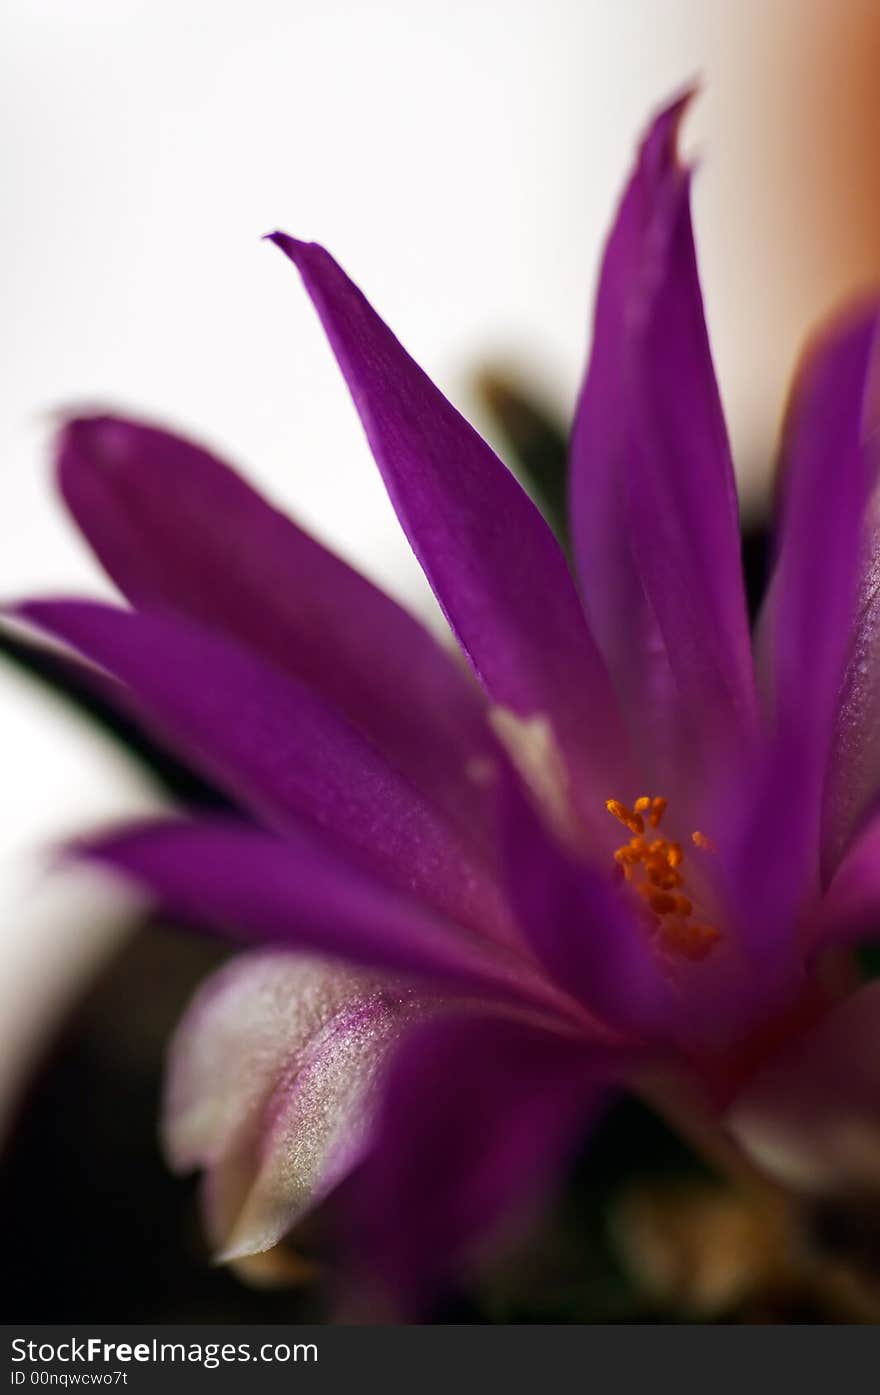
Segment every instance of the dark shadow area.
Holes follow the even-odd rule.
[[[0,1225],[5,1251],[0,1298],[6,1322],[236,1322],[316,1320],[312,1298],[297,1291],[256,1290],[211,1263],[201,1230],[196,1181],[173,1177],[161,1157],[157,1135],[163,1054],[173,1027],[196,984],[226,956],[216,946],[191,936],[155,928],[139,930],[99,976],[40,1065],[19,1108],[0,1167]]]

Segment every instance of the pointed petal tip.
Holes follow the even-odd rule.
[[[342,284],[333,291],[334,296],[350,294],[361,295],[331,252],[320,242],[297,238],[279,230],[266,235],[266,240],[274,244],[293,264],[300,273],[307,291],[314,303],[322,320],[332,312],[329,305],[326,311],[321,308],[324,301],[330,294],[334,283],[340,280]]]
[[[808,358],[816,351],[848,336],[864,337],[869,344],[877,335],[880,328],[880,286],[869,286],[855,293],[837,306],[819,322],[807,342],[805,353]]]
[[[56,402],[39,413],[40,420],[46,423],[57,432],[62,432],[69,426],[75,426],[113,417],[113,413],[107,404],[99,400],[79,400]]]
[[[867,429],[876,424],[869,419],[874,406],[872,391],[875,387],[874,379],[880,375],[880,287],[870,287],[854,294],[828,314],[813,328],[804,345],[793,376],[783,430],[783,439],[790,439],[799,414],[815,385],[816,379],[836,367],[840,373],[846,371],[862,381],[863,412],[869,417],[862,424]]]
[[[255,1253],[264,1253],[269,1247],[268,1245],[256,1250],[244,1240],[240,1242],[224,1246],[217,1250],[210,1256],[211,1267],[220,1268]]]
[[[253,1226],[240,1227],[236,1225],[226,1243],[216,1249],[211,1256],[210,1261],[211,1265],[218,1268],[231,1265],[254,1256],[264,1254],[275,1247],[283,1237]]]
[[[137,429],[134,424],[106,413],[77,413],[60,417],[57,422],[53,446],[56,471],[63,486],[66,468],[74,463],[78,465],[85,461],[91,465],[109,465],[112,453],[108,448],[111,441],[110,432],[119,430]]]
[[[136,876],[130,872],[120,854],[128,842],[150,835],[161,820],[145,817],[103,824],[86,831],[54,841],[46,849],[47,868],[51,872],[62,872],[80,867],[96,869],[124,886],[136,897],[139,893],[149,897],[149,890],[144,882],[138,885]]]
[[[75,610],[79,605],[92,606],[92,602],[64,596],[44,596],[32,598],[25,598],[5,603],[2,607],[2,613],[9,618],[31,625],[43,630],[51,631],[57,618],[66,611]]]
[[[680,115],[684,113],[695,99],[701,96],[704,88],[704,80],[701,74],[696,74],[679,86],[667,100],[660,111],[674,115]]]
[[[360,294],[354,286],[349,283],[347,276],[331,253],[319,242],[295,238],[279,229],[269,234],[264,239],[274,244],[293,264],[300,274],[308,294],[312,299],[322,320],[331,311],[322,309],[323,301],[329,293],[332,279],[341,278],[348,293]]]
[[[83,490],[86,498],[90,498],[90,483],[97,477],[108,477],[131,469],[143,455],[159,449],[168,436],[166,431],[156,423],[116,413],[111,410],[99,408],[93,411],[80,409],[59,417],[53,444],[54,467],[59,489],[80,528],[79,514],[83,506]]]
[[[138,416],[132,416],[114,409],[108,404],[79,402],[57,407],[51,416],[55,430],[54,442],[57,456],[63,446],[70,446],[83,453],[101,451],[127,435],[136,436],[146,432],[163,430],[159,425]]]
[[[646,127],[639,145],[639,163],[658,159],[663,166],[678,160],[678,136],[682,120],[693,102],[700,94],[702,87],[700,79],[693,79],[658,109]]]
[[[311,254],[319,253],[328,256],[325,249],[318,243],[294,237],[281,230],[275,230],[264,235],[263,239],[275,245],[291,260],[299,267],[301,260]]]
[[[0,618],[35,628],[47,633],[51,631],[52,618],[56,611],[56,607],[68,603],[69,598],[46,597],[0,600]]]
[[[15,628],[22,626],[29,630],[41,631],[41,639],[46,640],[48,648],[68,649],[66,641],[55,635],[53,628],[56,618],[69,609],[76,609],[81,599],[65,596],[55,596],[31,598],[11,597],[5,598],[0,595],[0,622],[9,624]]]

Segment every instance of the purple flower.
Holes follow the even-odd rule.
[[[60,486],[77,522],[132,609],[69,599],[28,603],[19,612],[113,677],[120,701],[235,799],[241,819],[163,820],[86,839],[77,851],[137,881],[175,913],[261,945],[205,986],[183,1023],[172,1052],[165,1133],[175,1165],[205,1169],[210,1230],[227,1258],[271,1247],[313,1203],[337,1191],[354,1253],[397,1293],[421,1299],[552,1181],[613,1088],[639,1090],[728,1160],[814,1190],[876,1183],[880,1175],[880,984],[861,987],[827,971],[841,951],[880,926],[880,606],[871,504],[875,475],[864,411],[878,317],[873,304],[834,324],[806,361],[789,414],[776,563],[753,657],[745,608],[733,472],[703,314],[689,210],[690,174],[675,154],[682,99],[656,118],[644,141],[605,250],[589,366],[577,409],[571,451],[571,522],[576,579],[539,513],[505,467],[411,359],[327,251],[277,233],[271,238],[299,269],[344,375],[398,515],[480,686],[413,619],[256,496],[238,476],[198,447],[153,428],[107,416],[69,422],[59,442]]]

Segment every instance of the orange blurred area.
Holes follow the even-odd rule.
[[[703,164],[697,193],[698,225],[713,338],[746,501],[757,506],[768,493],[768,448],[778,425],[792,368],[811,329],[845,300],[880,283],[880,8],[869,0],[802,0],[746,0],[742,3],[709,5],[716,82],[710,81],[694,123]]]

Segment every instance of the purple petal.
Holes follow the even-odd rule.
[[[880,1182],[880,983],[869,984],[830,1012],[815,1028],[790,1042],[754,1075],[732,1105],[727,1123],[739,1142],[764,1169],[788,1185],[811,1192],[877,1191]]]
[[[830,757],[823,813],[823,857],[826,874],[834,869],[852,836],[869,809],[876,808],[880,792],[880,498],[875,488],[870,511],[869,536],[860,572],[852,646],[839,704]],[[880,460],[880,434],[875,433],[867,447],[873,454],[870,468],[876,482]]]
[[[391,1045],[416,1011],[415,1001],[340,968],[286,953],[265,952],[239,957],[207,981],[188,1008],[171,1044],[163,1112],[163,1132],[167,1156],[177,1170],[207,1169],[206,1199],[211,1240],[225,1258],[269,1249],[359,1161],[372,1112],[376,1075]]]
[[[749,776],[744,832],[738,836],[731,881],[743,891],[742,929],[764,964],[778,951],[791,954],[793,921],[819,890],[821,801],[833,726],[852,633],[858,570],[871,477],[868,454],[863,448],[863,410],[876,337],[876,309],[836,325],[812,354],[801,377],[790,413],[778,562],[773,577],[762,633],[774,735],[762,770]]]
[[[378,1275],[392,1296],[412,1311],[424,1310],[486,1242],[498,1239],[501,1228],[522,1219],[562,1173],[581,1137],[597,1114],[607,1089],[607,1066],[589,1055],[581,1042],[559,1038],[513,1021],[453,1017],[426,1024],[404,1040],[391,1062],[374,1145],[354,1183],[346,1213],[346,1246],[373,1283]]]
[[[179,611],[233,636],[325,696],[428,796],[473,827],[479,820],[480,802],[465,772],[468,762],[486,752],[487,740],[481,700],[451,656],[407,613],[269,505],[232,470],[197,445],[149,426],[109,416],[70,421],[58,438],[58,475],[64,498],[107,572],[137,609]]]
[[[87,601],[28,602],[17,613],[75,648],[130,687],[134,708],[187,759],[198,764],[240,802],[273,824],[286,828],[291,820],[306,818],[322,828],[327,837],[369,862],[398,885],[419,892],[456,917],[492,933],[503,934],[504,914],[489,875],[462,837],[364,737],[315,693],[237,644],[181,618],[131,613]]]
[[[878,309],[874,304],[830,328],[812,351],[799,378],[789,415],[784,456],[784,484],[777,564],[773,575],[770,608],[766,619],[769,667],[767,685],[777,728],[795,723],[816,767],[823,768],[852,634],[859,566],[873,476],[870,453],[864,449],[865,403],[877,341]]]
[[[840,863],[821,902],[811,938],[814,948],[818,950],[834,946],[849,945],[880,937],[880,818],[875,816],[855,840]]]
[[[547,716],[573,776],[575,798],[588,799],[587,816],[594,814],[596,792],[620,787],[623,743],[614,697],[602,662],[589,633],[562,554],[548,527],[508,470],[413,361],[326,250],[276,233],[273,240],[297,266],[314,302],[349,387],[394,506],[425,573],[490,699],[521,717]]]
[[[471,992],[546,1001],[552,997],[529,966],[502,947],[454,925],[422,903],[379,882],[349,862],[308,829],[289,829],[283,838],[249,825],[220,819],[192,822],[169,820],[138,824],[79,841],[73,848],[74,856],[104,865],[142,885],[170,911],[194,923],[252,939],[351,960],[357,964],[435,980]]]
[[[610,879],[563,850],[535,814],[512,779],[507,784],[504,814],[504,853],[511,904],[523,934],[546,969],[564,989],[579,999],[592,1014],[614,1027],[651,1036],[668,1016],[670,1005],[669,985],[661,974],[646,933],[638,928],[634,914],[614,889]]]
[[[607,244],[597,298],[592,355],[577,410],[572,447],[572,520],[576,554],[588,616],[629,710],[655,747],[686,737],[691,749],[702,736],[714,746],[726,728],[750,723],[754,707],[754,687],[742,575],[734,477],[703,312],[689,207],[690,173],[678,163],[676,148],[679,124],[688,96],[662,111],[647,134]]]

